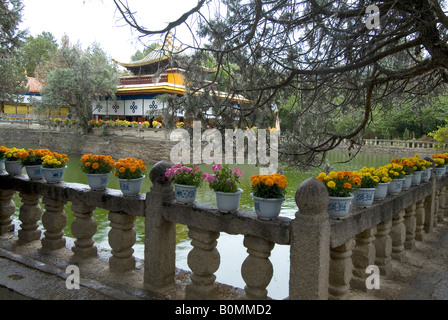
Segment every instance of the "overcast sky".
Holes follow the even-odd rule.
[[[79,40],[84,49],[94,42],[98,42],[108,55],[119,61],[128,62],[137,49],[142,50],[143,46],[137,39],[138,34],[122,21],[119,20],[120,16],[112,0],[22,0],[25,7],[22,13],[22,20],[21,29],[28,29],[31,35],[36,36],[45,31],[51,32],[59,42],[65,32],[69,37],[71,42],[75,43]],[[137,11],[139,19],[145,27],[153,27],[161,30],[165,23],[174,20],[197,4],[197,0],[127,0],[133,11]]]

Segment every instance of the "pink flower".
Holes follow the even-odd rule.
[[[237,177],[241,177],[242,175],[241,169],[240,171],[238,168],[233,168],[232,171],[232,173],[236,173],[237,175]]]
[[[215,176],[213,175],[208,174],[210,173],[203,173],[202,178],[204,180],[208,182],[208,183],[212,183],[214,179]]]
[[[216,171],[220,170],[222,166],[223,165],[219,164],[217,165],[213,165],[212,168],[213,172],[216,173]]]

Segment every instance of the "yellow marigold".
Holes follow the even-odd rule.
[[[335,188],[336,186],[335,182],[333,181],[329,181],[327,184],[328,187],[331,188]]]

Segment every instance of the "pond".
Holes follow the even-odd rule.
[[[216,281],[242,288],[246,285],[241,276],[241,266],[247,255],[246,249],[243,245],[243,235],[230,235],[222,233],[218,239],[218,244],[217,248],[221,257],[221,263],[216,275]],[[349,159],[342,151],[334,151],[329,153],[328,160],[333,165],[335,170],[357,170],[365,166],[376,167],[389,163],[392,158],[413,156],[414,154],[411,149],[409,153],[395,154],[361,152],[354,159],[347,163],[339,163]],[[273,278],[268,288],[268,295],[275,299],[285,299],[288,295],[289,269],[289,246],[275,245],[270,258],[274,268]],[[297,188],[305,179],[318,174],[318,169],[311,172],[301,172],[285,167],[284,173],[288,180],[287,197],[283,204],[281,216],[294,218],[297,208],[294,197]],[[187,256],[191,248],[187,227],[183,225],[177,225],[177,233],[176,264],[178,268],[189,270],[187,263]],[[241,198],[240,209],[253,210],[253,201],[250,196],[250,176],[259,173],[259,169],[252,165],[238,165],[239,169],[243,171],[243,175],[241,179],[241,187],[244,191]],[[94,240],[98,247],[110,248],[108,241],[109,223],[107,210],[96,209],[95,217],[98,227]],[[81,172],[79,161],[80,155],[69,155],[70,160],[63,181],[87,184],[87,177]],[[137,235],[134,256],[143,259],[144,255],[144,219],[138,216],[135,223],[135,230]],[[197,202],[216,205],[214,192],[204,185],[199,190],[197,197]],[[73,237],[70,226],[74,218],[69,203],[65,209],[68,221],[64,231],[67,237]],[[143,182],[142,192],[147,192],[152,184],[147,176]],[[119,183],[112,175],[108,188],[119,189]],[[21,200],[17,194],[15,198],[17,209],[15,218],[18,222],[18,209],[21,205]],[[211,172],[210,166],[201,165],[200,170]],[[148,173],[152,166],[148,165]],[[429,156],[432,151],[428,150]]]

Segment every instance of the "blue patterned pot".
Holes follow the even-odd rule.
[[[86,173],[88,184],[90,186],[91,190],[98,191],[102,191],[106,189],[108,185],[110,173],[102,174],[88,174]]]
[[[421,176],[422,182],[426,182],[430,180],[431,176],[431,172],[432,168],[427,168],[427,169],[423,171]]]
[[[9,175],[21,175],[23,170],[23,167],[20,162],[16,161],[9,161],[5,160],[5,168]]]
[[[347,216],[350,212],[351,205],[354,197],[352,194],[352,196],[346,197],[329,197],[329,202],[328,206],[327,211],[330,217],[335,219],[339,218],[343,218]]]
[[[192,203],[195,201],[197,192],[197,187],[192,185],[191,185],[174,184],[175,190],[175,198],[177,202],[185,204]]]
[[[377,200],[384,200],[384,199],[387,195],[388,185],[389,187],[390,182],[386,182],[388,183],[379,183],[375,189],[374,198],[375,202]]]
[[[402,189],[402,190],[406,190],[410,189],[412,183],[413,175],[414,174],[409,174],[411,175],[405,175],[403,184]]]
[[[118,179],[120,185],[120,189],[123,194],[123,195],[132,197],[133,196],[138,196],[141,190],[143,180],[145,177],[144,174],[141,178],[133,179],[123,179],[117,178],[117,181]]]
[[[388,194],[393,195],[398,195],[402,190],[404,179],[392,179],[388,187]]]
[[[277,218],[280,214],[282,203],[285,197],[281,198],[262,198],[254,196],[251,192],[250,196],[253,198],[255,211],[259,219],[264,220],[271,220]]]
[[[25,168],[29,178],[34,181],[43,179],[44,176],[43,175],[42,165],[26,165]]]
[[[445,173],[446,170],[445,167],[435,167],[434,170],[435,175],[437,178],[442,177]]]
[[[412,178],[412,182],[411,185],[415,186],[420,184],[422,179],[421,176],[422,178],[423,171],[415,171]]]
[[[57,183],[61,181],[62,181],[65,169],[67,168],[65,167],[61,167],[63,168],[43,168],[43,175],[47,183]]]
[[[354,197],[352,203],[354,206],[361,207],[367,207],[371,206],[374,200],[375,190],[375,188],[360,188],[352,192]]]

